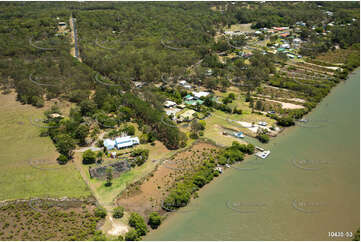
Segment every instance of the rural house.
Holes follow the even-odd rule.
[[[175,102],[167,100],[167,101],[164,102],[164,107],[169,108],[174,106],[177,104]]]
[[[110,139],[105,139],[103,142],[104,146],[107,150],[111,150],[115,148],[119,149],[132,147],[140,143],[138,137],[124,136],[126,137],[118,137],[114,140]]]

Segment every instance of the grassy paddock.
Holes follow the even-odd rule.
[[[251,29],[251,25],[253,24],[235,24],[231,25],[228,29],[227,27],[226,31],[234,31],[249,32],[253,32],[256,30]]]
[[[206,122],[206,129],[204,133],[204,137],[212,140],[218,145],[227,146],[231,145],[233,141],[237,141],[243,144],[243,140],[241,139],[236,138],[232,136],[226,136],[222,134],[223,127],[224,128],[234,129],[245,132],[245,128],[241,128],[240,126],[234,126],[225,120],[215,116],[211,116],[213,117],[208,118]]]
[[[34,197],[62,197],[66,196],[71,197],[85,197],[90,195],[90,191],[82,180],[78,172],[75,168],[74,164],[70,163],[64,166],[58,165],[56,161],[58,154],[52,142],[49,137],[39,137],[40,128],[31,124],[31,120],[42,117],[45,108],[38,109],[29,105],[22,105],[16,101],[14,94],[4,95],[0,94],[0,168],[1,172],[0,181],[0,200],[17,199],[24,199]]]

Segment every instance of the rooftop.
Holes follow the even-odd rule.
[[[188,100],[183,102],[188,105],[193,105],[191,106],[195,105],[200,104],[200,105],[204,103],[204,101],[197,99],[199,100]]]
[[[191,95],[189,94],[185,96],[184,99],[188,100],[192,100],[194,97]]]
[[[201,91],[202,92],[192,92],[193,95],[198,98],[205,97],[207,97],[210,93],[209,92],[205,92]]]
[[[167,101],[164,102],[164,106],[167,107],[171,107],[176,105],[176,103],[172,101],[167,100]]]
[[[184,118],[192,119],[193,118],[193,114],[196,113],[194,110],[188,110],[186,111],[179,116],[183,118],[186,119]]]

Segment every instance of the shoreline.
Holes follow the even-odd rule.
[[[355,72],[360,70],[360,67],[356,67],[353,71],[349,73],[346,79],[337,83],[337,85],[333,87],[327,95],[309,112],[302,117],[306,117],[310,114],[314,112],[313,111],[325,102],[325,98],[329,97],[333,93],[336,88],[340,87],[340,84],[345,84],[348,80]],[[268,147],[273,145],[278,142],[276,141],[278,140],[274,138],[281,137],[287,135],[288,135],[291,130],[294,130],[294,127],[290,126],[292,127],[286,127],[282,128],[280,132],[278,133],[276,137],[271,138],[269,143],[265,144],[264,145]],[[184,148],[179,150],[175,151],[170,157],[174,156],[179,153],[190,148],[199,142],[207,142],[207,140],[203,138],[203,139],[196,140],[191,143],[190,146]],[[207,184],[198,191],[199,196],[201,196],[205,191],[209,190],[210,184],[215,184],[216,180],[218,181],[220,179],[213,179],[215,180]],[[237,166],[242,163],[247,164],[251,158],[255,158],[251,155],[245,155],[244,160],[240,162],[235,163],[234,165]],[[228,171],[227,170],[229,169],[224,167],[224,172],[218,177],[216,178],[225,177],[232,173]],[[173,217],[174,214],[177,214],[178,210],[175,211],[167,214],[164,221],[168,220],[169,217]],[[208,140],[208,142],[210,142],[217,146],[219,146],[212,140]],[[145,178],[147,177],[157,169],[157,166],[152,172],[148,174]],[[180,212],[185,209],[188,205],[187,206],[180,208]],[[152,229],[149,233],[150,234],[154,233]],[[141,179],[141,183],[143,183],[145,179]],[[255,139],[254,137],[250,137],[248,138]],[[296,126],[298,125],[293,125]]]
[[[341,81],[334,86],[326,96],[318,103],[317,104],[314,108],[307,113],[302,116],[302,118],[304,118],[311,114],[317,108],[323,103],[325,99],[331,95],[332,95],[336,88],[339,88],[341,84],[345,84],[349,78],[353,75],[354,75],[355,72],[359,70],[360,72],[360,66],[358,66],[358,67],[354,69],[347,75],[346,79]],[[295,126],[287,127],[284,129],[295,127],[298,125],[293,125]],[[281,133],[284,131],[280,132]]]
[[[318,108],[324,102],[325,98],[331,96],[336,88],[340,87],[340,83],[345,83],[356,71],[360,71],[360,66],[351,71],[345,80],[337,84],[334,88],[332,88],[330,92],[309,112],[302,117],[305,117],[309,115]],[[231,175],[233,173],[228,171],[231,168],[225,168],[223,173],[218,177],[207,184],[203,187],[197,192],[200,198],[206,191],[207,193],[210,187],[210,186],[216,184],[217,180],[218,182],[220,178],[224,178],[223,179],[227,176]],[[268,146],[271,146],[275,144],[274,140],[278,140],[275,138],[282,137],[288,135],[290,131],[294,131],[296,127],[299,127],[296,125],[292,126],[283,128],[281,132],[275,137],[271,138],[269,143],[265,144]],[[188,203],[188,205],[168,214],[167,215],[164,219],[162,224],[159,226],[161,227],[172,217],[177,214],[182,212],[181,209],[186,209],[189,205]],[[252,155],[245,155],[244,160],[233,164],[234,165],[238,166],[243,163],[247,164],[250,160],[252,158],[253,158],[257,159]],[[157,231],[159,228],[158,229],[149,231],[149,232],[143,239],[147,237]],[[191,204],[191,202],[196,199],[193,198],[190,202]]]
[[[346,79],[341,81],[335,85],[325,97],[311,110],[307,113],[306,113],[301,117],[304,118],[306,117],[315,111],[315,109],[319,108],[319,106],[323,103],[326,98],[330,96],[334,92],[336,88],[340,87],[341,84],[345,84],[350,77],[352,75],[358,70],[360,70],[360,66],[358,66],[358,67],[354,69],[347,75]],[[277,138],[277,137],[286,134],[288,129],[289,130],[295,127],[297,127],[296,123],[295,125],[281,128],[280,132],[275,136],[271,136],[270,142],[267,144],[271,144],[273,139]],[[253,136],[252,138],[254,138]]]

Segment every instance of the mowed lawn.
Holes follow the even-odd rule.
[[[55,162],[58,155],[54,146],[49,137],[39,137],[40,128],[32,124],[31,120],[43,117],[44,108],[40,109],[27,105],[21,105],[15,98],[15,93],[6,95],[0,94],[0,200],[17,199],[26,199],[36,197],[45,197],[49,196],[54,197],[85,197],[91,195],[90,191],[81,177],[74,164],[70,163],[64,166],[60,166]]]
[[[238,109],[242,109],[242,114],[231,114],[223,112],[219,110],[215,110],[210,117],[206,119],[206,129],[204,132],[204,137],[208,138],[214,141],[220,145],[227,146],[231,145],[233,141],[237,141],[241,143],[247,142],[246,141],[227,135],[228,136],[221,134],[227,129],[236,131],[240,131],[244,133],[249,136],[254,137],[255,133],[251,132],[249,129],[244,127],[240,124],[234,121],[240,121],[252,123],[252,122],[257,123],[260,121],[264,121],[270,124],[275,124],[276,121],[266,116],[253,113],[248,103],[245,102],[245,94],[240,92],[238,88],[232,87],[225,93],[217,91],[215,92],[216,96],[220,97],[220,101],[230,93],[234,93],[236,95],[236,99],[232,103],[228,104],[232,109],[236,107]]]

